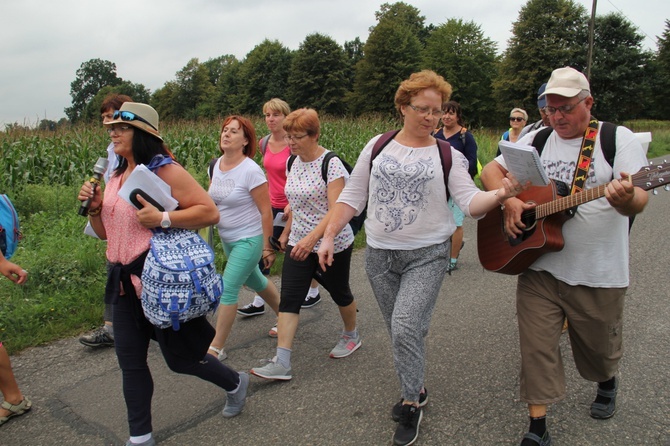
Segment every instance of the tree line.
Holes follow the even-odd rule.
[[[454,92],[452,98],[462,104],[469,126],[502,126],[511,108],[522,107],[535,117],[537,90],[555,68],[568,65],[586,72],[590,13],[572,0],[528,0],[520,9],[505,51],[498,55],[496,45],[475,22],[452,18],[439,25],[427,24],[417,8],[402,2],[382,4],[365,43],[358,38],[340,45],[329,36],[317,33],[308,35],[296,50],[291,50],[276,40],[263,40],[241,60],[228,54],[202,62],[193,58],[169,81],[152,93],[142,85],[119,78],[114,62],[93,59],[83,63],[71,85],[72,105],[64,110],[70,123],[98,121],[101,100],[110,92],[123,93],[155,107],[163,120],[213,118],[232,113],[258,115],[266,101],[274,97],[284,98],[293,107],[311,107],[324,114],[356,116],[371,113],[392,113],[394,95],[399,82],[420,69],[433,69],[453,85]],[[670,105],[659,92],[668,91],[670,86],[670,20],[665,19],[665,29],[654,52],[642,48],[644,37],[623,15],[614,13],[595,17],[595,36],[590,81],[595,100],[594,113],[599,119],[617,122],[626,119],[668,119]]]

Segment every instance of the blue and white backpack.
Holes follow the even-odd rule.
[[[0,248],[4,257],[10,260],[16,249],[21,236],[18,215],[11,201],[8,196],[4,194],[0,194]]]
[[[216,310],[223,290],[222,277],[216,272],[213,249],[196,233],[185,229],[174,228],[155,232],[150,242],[151,248],[146,258],[141,278],[142,282],[142,308],[147,319],[155,326],[161,328],[172,327],[176,332],[180,327],[180,323],[205,315]]]
[[[215,311],[219,303],[219,299],[223,292],[223,283],[221,275],[216,272],[213,249],[196,233],[185,228],[156,229],[150,241],[150,248],[145,261],[141,277],[142,285],[141,303],[146,318],[155,326],[162,329],[171,327],[177,332],[180,328],[180,324]],[[147,167],[152,171],[173,161],[166,158],[159,163],[150,163]]]

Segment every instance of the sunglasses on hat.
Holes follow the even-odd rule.
[[[150,123],[138,115],[128,111],[120,111],[118,110],[114,112],[113,119],[120,119],[124,121],[131,121],[136,120],[144,123],[148,125],[152,128],[157,131],[157,129]]]

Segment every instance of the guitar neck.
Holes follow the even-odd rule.
[[[538,218],[542,218],[557,213],[602,197],[605,195],[605,190],[607,184],[590,189],[587,189],[575,194],[569,195],[550,202],[539,205],[535,208],[536,216]]]

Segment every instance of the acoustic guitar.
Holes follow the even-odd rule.
[[[478,253],[480,261],[485,269],[504,274],[516,275],[524,271],[543,254],[562,250],[564,243],[562,232],[562,225],[574,215],[574,208],[579,205],[605,196],[606,184],[574,194],[560,197],[556,183],[552,181],[548,186],[532,187],[517,196],[520,200],[537,206],[523,212],[521,218],[526,227],[521,235],[516,238],[509,237],[504,230],[503,212],[500,207],[488,212],[486,216],[478,221],[477,234]],[[670,183],[670,165],[665,163],[654,166],[646,166],[630,177],[630,181],[636,186],[647,191]]]

